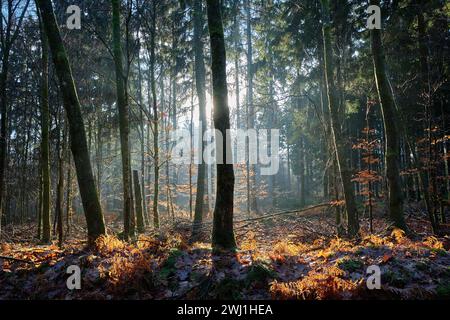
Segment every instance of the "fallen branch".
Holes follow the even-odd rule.
[[[283,215],[292,215],[296,214],[301,213],[315,209],[325,207],[330,207],[333,205],[329,203],[324,203],[316,205],[306,208],[287,211],[278,212],[271,214],[264,215],[253,218],[248,218],[234,221],[234,224],[245,222],[250,222],[267,219],[274,218]],[[213,221],[205,221],[197,224],[198,230],[206,229],[213,224]],[[179,221],[177,223],[178,226],[185,226],[190,228],[194,226],[191,222]],[[243,226],[235,227],[235,229],[239,229],[249,225],[252,223],[249,223]]]
[[[273,214],[264,215],[259,217],[245,219],[234,221],[234,223],[238,223],[252,221],[267,219],[277,217],[277,216],[295,214],[301,213],[315,209],[323,207],[328,207],[332,205],[329,203],[322,203],[324,204],[320,204],[313,206],[307,208],[287,211],[278,212]]]

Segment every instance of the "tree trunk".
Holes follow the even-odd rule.
[[[43,195],[42,178],[42,165],[39,165],[39,190],[38,209],[38,214],[37,219],[38,217],[37,234],[37,239],[39,240],[41,239],[42,229],[42,208],[43,200],[42,193]],[[0,220],[1,220],[1,216],[0,215]],[[1,221],[0,222],[1,225]]]
[[[339,171],[341,177],[348,218],[348,232],[350,236],[357,236],[359,229],[358,212],[356,206],[355,198],[351,181],[350,160],[348,156],[351,152],[347,152],[346,142],[341,130],[339,112],[339,103],[334,83],[331,41],[331,29],[329,7],[329,0],[322,0],[323,15],[324,21],[322,29],[323,34],[324,52],[324,67],[326,83],[328,102],[331,124],[331,129],[335,148]]]
[[[63,129],[64,132],[62,138],[59,135],[58,140],[57,150],[58,164],[58,179],[56,195],[55,208],[55,214],[57,222],[58,244],[59,247],[62,248],[63,242],[63,216],[64,180],[64,158],[66,139],[66,128]],[[63,124],[58,125],[61,127]]]
[[[41,134],[42,138],[41,142],[42,190],[42,241],[47,244],[51,239],[50,214],[50,172],[49,149],[49,103],[49,89],[48,85],[49,69],[49,59],[48,40],[40,17],[41,42],[42,58],[41,99]]]
[[[159,214],[158,209],[159,187],[159,147],[158,120],[159,122],[156,94],[155,64],[156,57],[155,50],[156,44],[155,40],[156,34],[156,1],[153,2],[152,19],[151,41],[150,64],[151,88],[152,96],[153,118],[153,123],[154,127],[153,132],[154,174],[154,189],[153,212],[153,223],[155,228],[159,229]]]
[[[194,157],[193,148],[194,148],[193,141],[192,137],[194,136],[194,85],[195,70],[192,76],[191,90],[190,97],[191,95],[190,117],[190,126],[189,128],[191,137],[190,144],[190,153],[189,158],[190,156],[189,171],[189,216],[192,221],[193,217],[193,183],[192,185],[193,179],[193,155]]]
[[[247,36],[247,87],[247,129],[254,129],[255,125],[255,111],[253,101],[253,77],[254,73],[253,68],[253,57],[252,34],[251,11],[250,2],[249,0],[245,0],[245,5],[247,13],[247,20],[246,18],[247,28],[246,32]],[[258,212],[257,202],[256,197],[256,164],[247,164],[247,188],[249,189],[248,193],[249,197],[248,200],[250,203],[249,207],[251,212]],[[247,143],[247,152],[250,152],[250,147]],[[249,159],[250,157],[249,153],[248,155]]]
[[[193,227],[193,237],[195,237],[203,220],[204,210],[206,165],[203,160],[204,145],[203,140],[203,136],[206,129],[207,120],[206,119],[206,107],[205,82],[206,82],[203,47],[203,41],[202,41],[204,22],[203,18],[202,1],[200,0],[195,0],[193,9],[194,19],[194,49],[196,89],[199,103],[199,115],[200,135],[199,139],[201,156],[200,162],[198,166],[197,179],[197,189],[195,203],[195,209]]]
[[[209,29],[211,47],[213,87],[214,119],[214,125],[216,129],[220,131],[223,137],[221,145],[217,142],[216,146],[217,150],[222,150],[224,160],[222,164],[217,164],[217,177],[216,202],[214,211],[213,224],[212,244],[214,250],[227,249],[234,249],[236,245],[233,228],[234,184],[235,180],[233,168],[233,164],[226,164],[227,154],[231,149],[229,135],[226,131],[230,129],[230,121],[228,103],[228,98],[226,72],[226,55],[223,30],[220,0],[207,0],[208,23]]]
[[[67,181],[66,202],[66,235],[69,236],[71,229],[72,217],[73,213],[72,202],[72,166],[71,162],[70,153],[68,153],[67,158]]]
[[[300,161],[299,165],[300,193],[300,208],[304,208],[306,201],[305,201],[306,196],[305,171],[305,158],[306,160],[305,153],[305,144],[303,136],[300,141],[300,156],[299,154]]]
[[[290,147],[289,143],[286,144],[287,150],[287,189],[289,193],[292,191],[291,172],[291,159],[290,161],[291,154]]]
[[[396,121],[395,108],[386,73],[384,56],[381,38],[381,30],[373,29],[371,32],[371,41],[375,78],[382,111],[383,120],[385,131],[385,158],[386,174],[388,185],[389,209],[390,219],[395,226],[406,231],[407,227],[404,219],[403,208],[403,199],[401,182],[399,168],[399,158],[400,152],[399,143],[400,141]],[[379,6],[380,0],[371,0],[371,4]]]
[[[138,54],[138,96],[140,107],[140,129],[141,133],[140,137],[141,139],[140,143],[141,153],[141,179],[142,183],[141,188],[141,193],[143,201],[142,202],[144,219],[144,223],[149,226],[147,207],[146,201],[145,178],[145,135],[144,116],[143,107],[144,103],[142,91],[142,82],[141,61],[140,54]],[[140,48],[140,42],[139,44],[139,50]]]
[[[69,125],[71,148],[76,168],[78,182],[87,224],[89,242],[91,243],[100,236],[106,234],[104,219],[98,196],[96,189],[86,141],[86,134],[82,116],[81,109],[73,79],[72,73],[53,10],[51,0],[36,0],[38,4],[46,34],[48,38],[53,60],[58,78]]]
[[[135,199],[136,217],[137,225],[137,229],[138,233],[143,233],[145,230],[144,220],[142,198],[140,183],[139,178],[139,174],[138,170],[134,170],[133,173],[134,187]]]
[[[97,176],[96,179],[96,183],[98,191],[99,199],[102,204],[102,188],[103,154],[103,127],[101,115],[102,111],[99,104],[96,109],[97,117],[97,124],[96,147],[96,155],[95,159]]]
[[[240,101],[240,93],[239,74],[240,70],[239,66],[240,54],[240,33],[239,18],[240,10],[239,6],[240,4],[240,0],[234,0],[233,7],[234,12],[233,23],[233,34],[235,57],[234,61],[235,73],[235,85],[236,107],[236,128],[239,129],[241,128]]]
[[[0,127],[0,233],[1,231],[1,225],[2,217],[5,206],[3,202],[4,199],[6,186],[5,185],[5,174],[7,163],[6,156],[7,158],[7,144],[8,136],[7,123],[8,125],[7,116],[7,94],[6,90],[8,74],[8,67],[9,53],[4,51],[2,59],[2,72],[0,75],[0,112],[1,116]]]
[[[116,78],[117,102],[119,113],[119,120],[122,166],[123,194],[123,205],[124,209],[123,213],[124,221],[124,227],[123,236],[126,241],[129,237],[133,237],[135,232],[134,227],[135,223],[131,220],[135,217],[132,213],[133,207],[132,198],[130,153],[129,128],[129,114],[127,96],[127,90],[125,86],[125,76],[123,68],[123,60],[120,29],[120,0],[111,0],[113,17],[112,21],[113,37],[113,44]]]

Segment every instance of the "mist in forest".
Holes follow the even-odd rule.
[[[355,1],[305,0],[161,0],[2,0],[0,21],[0,283],[0,299],[245,299],[432,299],[449,297],[449,206],[450,202],[449,149],[450,4],[442,0]],[[80,289],[70,290],[67,267],[80,265],[77,257],[87,257],[80,272]],[[37,275],[44,266],[54,273],[43,287]],[[22,280],[31,283],[22,290]]]

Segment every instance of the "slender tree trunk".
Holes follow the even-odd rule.
[[[69,236],[71,230],[72,216],[73,212],[72,203],[72,166],[71,162],[70,153],[68,153],[67,156],[67,181],[66,202],[66,235]]]
[[[428,125],[431,126],[430,109],[431,105],[430,100],[430,93],[431,91],[429,78],[428,55],[426,41],[426,25],[425,18],[423,14],[423,1],[417,1],[416,3],[418,10],[417,18],[418,28],[419,56],[421,84],[421,89],[419,98],[422,99],[425,106],[425,113],[428,121]],[[438,220],[434,217],[436,204],[434,200],[434,194],[430,187],[433,187],[433,178],[431,175],[431,154],[429,153],[429,161],[427,166],[429,170],[420,170],[418,177],[421,185],[428,214],[432,227],[434,233],[437,233],[439,226]],[[431,131],[428,129],[428,139],[430,140]],[[429,146],[431,149],[431,141],[429,141]]]
[[[351,178],[349,153],[346,149],[346,142],[341,129],[339,118],[339,102],[334,83],[332,54],[331,41],[331,29],[329,7],[329,0],[322,0],[322,7],[324,11],[323,18],[324,18],[323,29],[324,67],[328,100],[328,105],[330,114],[331,128],[339,171],[341,178],[346,206],[348,219],[348,232],[350,236],[356,236],[359,231],[358,213],[355,200]]]
[[[247,24],[246,28],[247,40],[247,86],[247,129],[254,129],[255,125],[255,110],[253,102],[253,77],[254,73],[253,68],[253,56],[252,33],[251,10],[250,0],[245,0],[245,3],[244,3],[247,14],[246,22]],[[250,211],[258,213],[258,210],[256,196],[256,164],[247,164],[247,174],[248,178],[247,182],[249,191],[248,192],[249,196],[248,200],[250,203]],[[247,143],[247,153],[251,152],[250,151],[250,147]],[[249,159],[250,157],[249,153],[248,155]]]
[[[42,166],[40,163],[39,168],[39,189],[38,216],[37,235],[37,239],[39,240],[41,239],[42,231],[42,214],[43,196],[42,198],[43,193],[43,189],[42,184],[43,184],[42,177]],[[42,161],[41,159],[40,162]],[[0,218],[1,220],[1,215]],[[1,221],[0,223],[1,225]]]
[[[299,171],[300,187],[300,207],[302,208],[304,207],[306,202],[305,200],[306,196],[305,171],[305,159],[306,161],[305,152],[305,144],[303,136],[300,141],[300,157],[299,155],[300,161],[299,167],[300,173]]]
[[[1,116],[0,127],[0,233],[1,231],[1,222],[4,209],[6,207],[3,202],[5,195],[5,174],[7,163],[6,156],[7,158],[7,145],[8,133],[7,126],[8,122],[7,117],[7,94],[6,90],[8,74],[8,67],[9,53],[4,51],[2,59],[2,72],[0,75],[0,112]]]
[[[156,1],[153,1],[152,14],[152,21],[150,59],[150,67],[152,100],[153,116],[153,123],[154,127],[153,132],[154,174],[154,190],[153,213],[153,224],[155,228],[159,229],[159,214],[158,210],[159,188],[159,145],[158,120],[159,122],[156,91],[155,66],[156,55],[155,50],[156,44],[155,40],[156,34]]]
[[[340,199],[339,187],[338,178],[339,175],[338,164],[335,156],[333,156],[333,166],[332,164],[333,172],[332,177],[333,183],[334,199],[337,203]],[[335,215],[337,231],[337,235],[340,237],[344,235],[345,231],[342,221],[342,212],[340,204],[336,205]]]
[[[192,221],[193,217],[193,164],[193,158],[194,156],[193,151],[194,146],[193,142],[194,132],[194,80],[192,80],[191,91],[191,97],[190,120],[190,132],[191,136],[190,145],[190,153],[189,158],[190,156],[189,169],[189,217]],[[192,79],[194,79],[195,73],[195,69],[192,76]]]
[[[61,92],[63,96],[66,113],[69,124],[71,148],[76,168],[78,183],[83,204],[87,224],[88,234],[88,238],[91,243],[100,236],[106,234],[104,219],[95,185],[95,182],[89,157],[86,139],[86,135],[80,106],[69,62],[62,40],[53,10],[51,0],[35,0],[38,4],[46,34],[48,38],[53,60],[58,78]]]
[[[217,150],[222,150],[223,156],[223,164],[217,164],[217,177],[216,202],[214,211],[212,240],[213,248],[217,250],[224,249],[234,249],[236,245],[233,228],[234,184],[235,180],[233,168],[233,164],[226,164],[227,155],[231,150],[229,133],[226,131],[230,129],[230,121],[228,103],[228,96],[226,73],[226,55],[222,21],[220,0],[207,0],[208,22],[211,46],[213,87],[214,119],[214,125],[216,129],[220,131],[223,137],[223,142],[216,145]]]
[[[239,23],[240,7],[239,9],[240,0],[234,0],[233,8],[234,12],[233,23],[233,31],[234,35],[233,35],[235,55],[234,63],[235,71],[235,85],[236,107],[236,128],[239,129],[241,128],[240,99],[240,90],[239,75],[240,69],[239,65],[240,55],[240,28]]]
[[[96,147],[96,155],[95,159],[97,175],[96,183],[98,191],[99,198],[101,203],[102,203],[102,177],[103,171],[102,173],[103,163],[103,125],[102,123],[103,119],[101,119],[101,106],[97,106],[97,124]]]
[[[206,87],[205,89],[206,76],[204,60],[203,43],[203,29],[204,23],[202,5],[202,0],[194,0],[194,49],[196,89],[199,103],[199,116],[200,134],[199,138],[201,157],[198,167],[197,178],[197,189],[195,203],[195,209],[193,227],[193,238],[197,235],[201,224],[203,220],[204,210],[205,185],[206,165],[203,160],[204,145],[203,140],[203,136],[206,130],[206,126],[207,122],[206,117]]]
[[[292,186],[291,169],[291,162],[290,157],[291,159],[291,153],[290,146],[291,145],[287,144],[287,189],[290,193],[292,190]]]
[[[145,166],[145,132],[144,117],[144,113],[142,109],[144,104],[143,96],[142,91],[142,79],[141,62],[141,58],[139,53],[138,55],[138,96],[140,107],[140,129],[141,133],[140,137],[141,143],[140,142],[141,151],[140,149],[141,157],[141,179],[142,183],[141,188],[141,193],[143,201],[142,200],[143,209],[144,221],[146,225],[149,225],[147,207],[146,199],[145,180],[145,171],[146,173]],[[140,48],[140,43],[138,47]]]
[[[63,214],[64,182],[64,157],[66,145],[66,127],[63,130],[62,142],[59,136],[57,148],[58,166],[58,179],[56,195],[55,208],[55,215],[57,219],[58,246],[62,249],[63,241]],[[66,126],[66,124],[63,125]]]
[[[134,187],[135,197],[136,217],[137,225],[137,229],[138,233],[143,233],[145,230],[144,218],[143,213],[142,197],[140,183],[139,178],[139,174],[138,170],[134,170],[133,173]]]
[[[165,169],[166,191],[166,204],[167,216],[170,217],[171,215],[171,189],[170,170],[169,161],[165,161]],[[169,135],[169,134],[170,119],[168,118],[162,120],[162,131],[164,134],[164,140],[165,150],[166,154],[169,154],[170,150]],[[172,103],[169,103],[168,112],[166,113],[170,114],[171,104]]]
[[[400,150],[399,145],[400,139],[396,123],[395,108],[386,73],[384,56],[381,38],[381,30],[373,29],[371,32],[371,41],[375,78],[379,97],[382,110],[383,120],[385,131],[385,158],[386,174],[388,185],[389,209],[390,219],[395,226],[406,231],[407,227],[404,219],[403,208],[403,198],[401,182],[399,170],[399,160]],[[371,0],[371,4],[379,6],[380,0]]]
[[[51,240],[50,215],[50,176],[49,141],[49,126],[50,124],[48,92],[49,62],[49,53],[47,36],[46,34],[40,18],[41,42],[42,53],[41,62],[42,67],[41,90],[41,134],[42,138],[41,143],[41,160],[42,184],[43,188],[42,195],[42,242],[47,243]]]
[[[123,68],[123,59],[121,42],[120,23],[120,0],[111,0],[112,4],[113,19],[112,20],[114,57],[116,74],[116,80],[117,102],[119,113],[119,120],[122,166],[123,194],[123,204],[124,208],[123,212],[124,220],[124,227],[123,236],[126,241],[129,237],[133,237],[135,232],[134,228],[135,222],[131,219],[135,217],[132,213],[133,207],[132,199],[131,172],[130,154],[129,125],[129,114],[127,98],[127,90],[125,86],[125,76]]]
[[[370,177],[372,169],[372,155],[373,151],[370,145],[371,145],[371,136],[370,132],[371,128],[370,119],[370,106],[368,103],[367,107],[366,118],[366,137],[365,137],[367,144],[367,156],[368,158],[367,163],[367,167],[369,175],[368,185],[367,206],[369,210],[369,227],[370,233],[373,233],[373,203],[372,198],[373,194],[372,189],[372,182],[370,179]],[[362,168],[359,169],[362,170]]]
[[[443,143],[443,152],[444,164],[445,184],[447,196],[447,200],[450,201],[450,185],[449,164],[449,159],[447,146],[449,138],[447,134],[448,128],[447,129],[446,119],[446,115],[444,111],[444,101],[441,100],[441,111],[442,123],[442,127],[444,131],[443,134],[444,138]],[[445,218],[444,212],[442,212],[443,217]]]

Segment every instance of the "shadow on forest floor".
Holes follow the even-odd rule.
[[[433,236],[410,216],[407,221],[417,234],[414,239],[408,238],[399,229],[387,234],[382,219],[377,219],[375,223],[377,234],[370,235],[363,228],[360,240],[348,240],[322,234],[332,231],[332,218],[319,214],[315,218],[303,219],[280,219],[275,223],[256,222],[236,232],[239,250],[232,254],[213,255],[206,230],[203,238],[194,244],[189,243],[189,228],[175,228],[162,231],[157,235],[153,233],[142,234],[134,243],[126,243],[112,236],[99,239],[94,248],[86,248],[83,236],[76,234],[60,249],[54,245],[39,245],[32,239],[29,224],[16,228],[14,235],[1,243],[0,255],[27,261],[31,263],[0,258],[0,299],[271,299],[429,299],[450,297],[450,260],[448,236],[439,238]],[[378,265],[381,271],[381,290],[367,290],[367,268],[372,265]],[[79,266],[81,271],[81,290],[68,290],[66,283],[69,276],[66,269],[73,264]],[[13,241],[16,237],[24,242]]]

